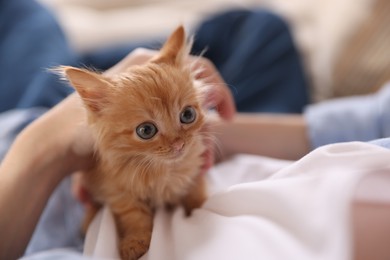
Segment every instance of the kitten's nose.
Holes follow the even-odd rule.
[[[172,145],[173,148],[175,152],[181,152],[183,150],[184,146],[184,141],[180,141],[179,139],[179,141],[175,141]]]

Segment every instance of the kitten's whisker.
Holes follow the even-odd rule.
[[[199,132],[198,136],[200,136],[204,141],[209,142],[210,145],[211,143],[211,148],[214,153],[218,159],[222,158],[224,155],[222,147],[222,145],[219,140],[220,139],[216,138],[214,135],[208,134],[211,132]]]

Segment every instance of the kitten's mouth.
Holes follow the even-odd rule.
[[[186,153],[188,144],[184,144],[186,143],[182,141],[179,141],[172,144],[171,147],[169,154],[167,155],[168,159],[177,161],[178,160],[182,159]]]
[[[185,152],[185,150],[183,149],[179,151],[173,151],[168,155],[168,159],[173,160],[179,160],[184,156]]]

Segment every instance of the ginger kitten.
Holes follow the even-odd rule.
[[[61,67],[62,72],[79,94],[85,106],[89,124],[96,139],[97,166],[90,172],[83,174],[83,184],[92,196],[95,205],[88,209],[86,220],[88,224],[102,204],[108,205],[115,217],[120,243],[120,254],[123,259],[136,259],[141,256],[148,250],[151,238],[154,212],[156,208],[182,205],[188,216],[194,208],[199,208],[206,199],[205,182],[200,172],[203,161],[201,155],[204,151],[202,128],[205,122],[205,115],[201,104],[202,84],[196,80],[184,61],[188,54],[188,48],[183,27],[179,27],[170,37],[157,56],[144,65],[133,66],[123,73],[110,78],[88,70],[69,67]]]

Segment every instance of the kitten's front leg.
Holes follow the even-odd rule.
[[[204,202],[207,198],[206,183],[205,179],[203,175],[198,175],[194,181],[194,183],[190,189],[189,193],[184,197],[183,201],[183,205],[187,216],[190,216],[193,209],[200,208]]]
[[[123,200],[112,203],[111,208],[115,217],[120,239],[119,247],[121,258],[130,260],[137,259],[143,255],[149,248],[153,224],[153,211],[147,204],[133,200]]]

